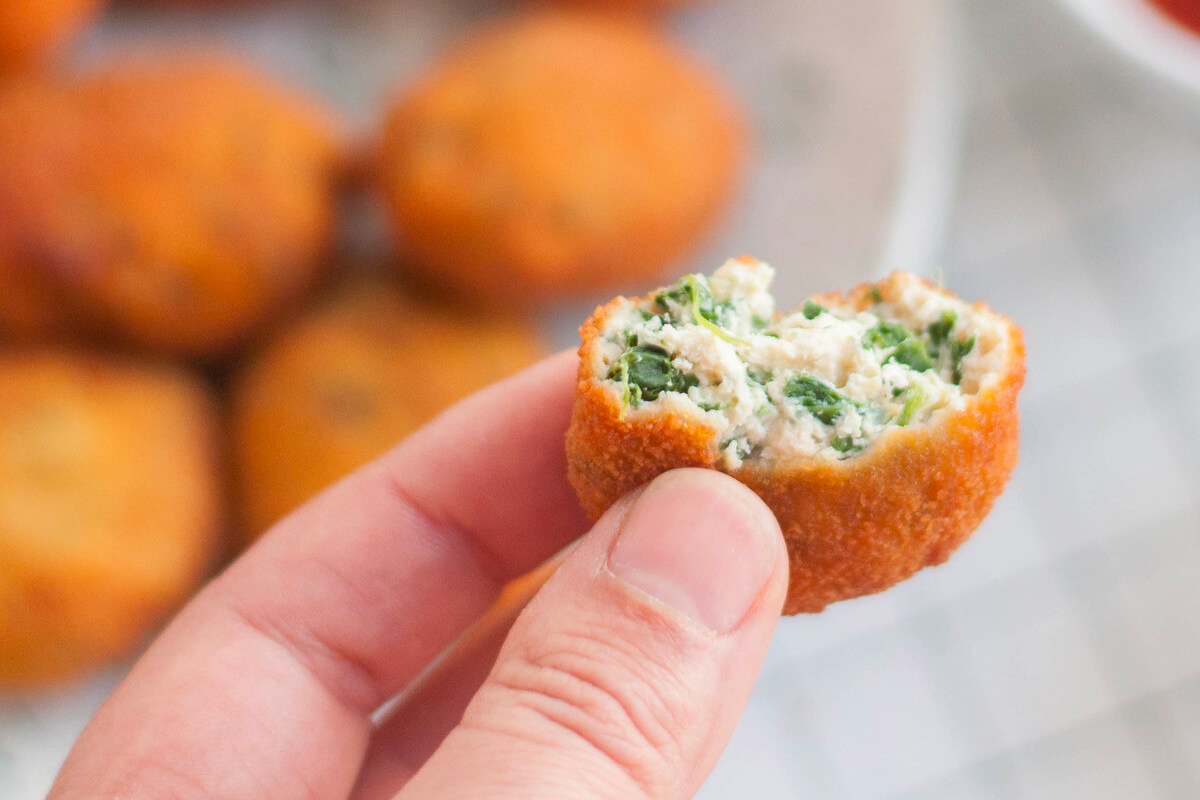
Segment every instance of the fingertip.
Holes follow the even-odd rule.
[[[711,470],[689,469],[668,472],[655,479],[634,500],[621,525],[606,564],[611,574],[716,634],[730,633],[755,608],[777,572],[783,545],[779,526],[773,514],[755,494],[732,478]]]
[[[541,787],[557,786],[556,796],[690,796],[697,790],[733,731],[759,671],[786,594],[786,551],[776,518],[755,494],[726,475],[706,470],[677,470],[663,475],[611,506],[517,621],[491,673],[457,729],[408,786],[412,796],[546,796]],[[489,757],[487,770],[464,769]]]
[[[730,475],[713,469],[693,468],[685,468],[665,472],[651,483],[660,484],[682,483],[693,487],[693,491],[706,493],[736,508],[746,515],[747,523],[755,526],[775,545],[782,547],[782,533],[777,518],[763,500],[750,488]]]

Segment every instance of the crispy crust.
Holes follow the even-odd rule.
[[[141,56],[79,81],[32,78],[13,81],[0,89],[0,324],[11,337],[35,341],[94,336],[115,337],[154,351],[208,358],[229,352],[316,280],[333,235],[335,191],[341,165],[333,124],[321,113],[240,64],[218,57],[194,55],[173,58]]]
[[[0,17],[0,73],[32,67],[60,48],[91,19],[103,0],[5,0]]]
[[[222,512],[215,405],[207,388],[191,376],[165,368],[52,352],[8,353],[0,356],[0,682],[7,687],[45,686],[62,682],[129,652],[197,584],[218,552]]]
[[[756,492],[777,515],[790,556],[790,585],[784,613],[818,612],[833,602],[882,591],[927,566],[941,564],[975,530],[1001,492],[1018,458],[1018,396],[1025,374],[1023,334],[1019,327],[1006,320],[1010,342],[1009,358],[1001,379],[969,398],[965,410],[941,414],[932,425],[894,430],[865,454],[842,462],[807,462],[773,470],[745,467],[728,472]],[[599,309],[583,327],[579,387],[567,444],[570,479],[588,513],[596,518],[621,496],[665,471],[683,467],[719,468],[712,428],[670,415],[624,416],[617,395],[593,376],[604,322],[618,307],[619,299]],[[826,301],[848,300],[861,308],[866,306],[870,283],[846,293],[823,295]]]
[[[538,10],[483,30],[451,53],[390,112],[376,164],[376,179],[389,206],[398,244],[408,258],[405,266],[428,283],[488,304],[531,304],[657,273],[693,245],[727,204],[743,162],[744,138],[740,116],[708,72],[674,50],[650,25],[617,14]]]
[[[591,8],[599,8],[615,13],[645,14],[696,4],[699,0],[561,0],[561,5]]]
[[[383,284],[367,282],[353,286],[282,331],[236,379],[233,394],[233,438],[242,539],[248,542],[322,489],[383,452],[457,400],[534,362],[545,348],[529,325],[518,319],[477,314],[416,301]]]

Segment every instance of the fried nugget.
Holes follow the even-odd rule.
[[[218,543],[221,510],[215,454],[217,449],[214,409],[206,389],[190,377],[168,369],[57,353],[0,353],[0,687],[34,687],[61,682],[128,653],[191,590],[206,571]]]
[[[320,271],[332,234],[339,155],[331,124],[324,114],[268,83],[244,67],[218,59],[172,58],[135,60],[74,84],[42,79],[18,80],[0,89],[0,328],[12,338],[113,336],[150,350],[194,357],[209,357],[229,352],[312,283]]]
[[[5,264],[0,257],[0,340],[16,340],[30,342],[51,342],[71,339],[75,333],[73,321],[79,318],[67,306],[68,300],[62,296],[53,283],[38,270]]]
[[[698,0],[561,0],[563,5],[606,9],[610,11],[619,12],[644,13],[680,7],[694,4]]]
[[[512,319],[464,313],[407,298],[386,285],[368,282],[354,287],[282,332],[236,380],[234,395],[235,448],[243,530],[251,539],[323,488],[382,453],[455,401],[534,362],[544,349],[528,325]]]
[[[754,490],[778,516],[790,555],[790,586],[784,613],[817,612],[832,602],[884,590],[926,566],[943,563],[986,516],[1016,463],[1018,446],[1017,398],[1025,373],[1022,330],[981,303],[971,305],[915,276],[900,272],[847,293],[816,296],[788,316],[777,315],[769,289],[774,271],[761,262],[746,258],[728,262],[710,278],[695,274],[640,300],[618,298],[602,308],[583,326],[578,395],[567,440],[571,480],[587,512],[596,517],[621,496],[665,471],[684,466],[724,470]]]
[[[0,74],[31,67],[62,46],[88,22],[102,3],[102,0],[0,0]]]
[[[741,118],[706,72],[676,52],[647,25],[605,14],[542,11],[518,17],[469,39],[405,96],[388,120],[378,158],[377,174],[406,263],[430,285],[443,286],[477,301],[498,304],[531,303],[643,277],[660,271],[695,243],[726,205],[742,162],[743,140]]]

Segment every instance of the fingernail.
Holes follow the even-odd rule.
[[[628,511],[608,560],[609,571],[628,583],[716,633],[732,631],[745,616],[771,574],[781,542],[777,521],[764,504],[748,489],[727,476],[713,471],[690,469],[666,473],[649,484]]]

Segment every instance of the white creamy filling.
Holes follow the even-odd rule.
[[[958,409],[1004,367],[1007,343],[1003,326],[992,316],[934,290],[912,276],[900,275],[888,280],[887,300],[860,312],[848,306],[807,307],[776,320],[770,286],[775,272],[763,262],[733,259],[708,278],[692,275],[644,304],[629,303],[607,319],[600,357],[602,375],[626,406],[626,414],[663,413],[699,414],[716,431],[726,467],[734,469],[749,459],[786,460],[797,458],[839,460],[861,453],[889,429],[929,423],[943,408]]]

